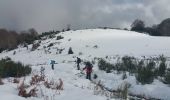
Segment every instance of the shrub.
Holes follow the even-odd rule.
[[[135,60],[135,58],[127,56],[123,56],[125,57],[122,57],[122,63],[125,68],[126,71],[135,72],[136,72],[136,68],[137,70],[136,65],[136,64],[133,60],[134,58]]]
[[[71,47],[70,46],[68,53],[69,54],[73,54],[75,52],[73,52]]]
[[[158,70],[158,75],[160,76],[164,76],[165,74],[165,72],[167,67],[166,62],[166,58],[162,55],[161,57],[160,55],[160,60],[161,60]]]
[[[97,74],[94,74],[93,78],[96,79],[98,78]]]
[[[115,65],[115,70],[119,71],[118,72],[122,71],[126,71],[126,69],[121,62],[117,62]]]
[[[117,90],[119,93],[120,91],[119,97],[123,99],[127,100],[128,96],[128,90],[131,86],[131,84],[127,82],[124,82],[120,84]]]
[[[37,49],[40,45],[39,43],[36,43],[32,45],[32,47],[31,51],[33,51]]]
[[[55,36],[56,35],[53,34],[49,35],[49,38],[55,38]]]
[[[94,49],[98,48],[98,45],[94,45],[93,48],[96,48]]]
[[[122,76],[122,80],[128,79],[127,78],[126,72],[125,71]]]
[[[113,65],[107,62],[103,59],[100,59],[98,63],[98,66],[100,70],[103,70],[107,72],[108,73],[112,72],[110,71],[115,67]]]
[[[46,47],[50,47],[54,45],[55,44],[51,43]]]
[[[139,71],[138,69],[138,72],[136,76],[136,80],[141,83],[144,84],[149,84],[153,82],[154,78],[154,74],[152,70],[153,69],[151,69],[148,67],[142,67],[142,69],[141,67]]]
[[[170,71],[167,71],[165,75],[163,83],[164,82],[166,84],[170,84]]]
[[[22,63],[18,62],[17,63],[13,61],[9,58],[4,58],[6,59],[1,59],[0,62],[0,76],[4,78],[5,77],[19,77],[27,75],[31,73],[31,69],[28,65],[24,66]]]
[[[16,53],[16,51],[14,51],[13,54],[14,56]]]
[[[59,40],[64,38],[64,37],[60,35],[58,36],[57,36],[56,40]]]
[[[64,84],[62,79],[60,77],[58,82],[56,81],[55,83],[54,80],[48,81],[48,80],[44,82],[44,86],[47,88],[57,90],[63,90],[63,88]]]
[[[167,69],[165,62],[161,62],[158,69],[158,75],[160,76],[164,76],[165,75],[166,67]]]

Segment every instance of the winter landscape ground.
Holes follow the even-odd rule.
[[[107,29],[88,29],[86,30],[80,30],[63,32],[56,34],[54,38],[47,38],[41,41],[40,46],[35,50],[31,52],[32,45],[28,45],[28,51],[27,48],[20,46],[16,49],[11,51],[5,51],[0,54],[0,58],[10,57],[12,60],[21,62],[25,64],[29,64],[32,69],[32,74],[25,77],[25,84],[28,84],[34,74],[39,74],[41,67],[45,67],[45,72],[46,80],[52,80],[56,82],[59,82],[60,77],[63,82],[63,90],[52,90],[47,88],[41,83],[38,84],[37,89],[37,97],[26,98],[18,96],[17,84],[10,82],[10,78],[2,79],[5,84],[0,86],[0,94],[1,100],[55,100],[88,100],[106,100],[116,100],[119,98],[113,98],[100,94],[101,93],[96,94],[94,88],[95,88],[95,84],[86,79],[84,74],[80,75],[80,71],[76,69],[76,65],[75,63],[76,57],[80,57],[84,61],[91,61],[95,58],[102,58],[109,57],[108,61],[114,61],[117,57],[121,57],[126,55],[135,57],[140,59],[145,56],[147,58],[151,57],[155,57],[163,54],[166,58],[170,57],[170,37],[156,37],[150,36],[146,34],[128,31],[123,30]],[[144,84],[146,85],[137,84],[135,76],[127,75],[127,78],[125,80],[121,80],[122,74],[111,73],[107,73],[98,69],[97,60],[93,67],[93,75],[96,74],[98,75],[97,79],[93,79],[93,81],[97,82],[100,80],[103,85],[111,89],[117,89],[122,83],[127,82],[131,84],[131,86],[128,91],[131,93],[136,94],[144,95],[147,97],[152,97],[165,100],[170,100],[170,87],[160,81],[155,79],[152,84]],[[50,60],[54,60],[58,63],[54,65],[54,70],[51,69]],[[68,55],[68,50],[70,46],[75,54]],[[61,35],[65,38],[58,40],[56,40],[56,37]],[[56,49],[63,49],[61,55]],[[81,70],[84,66],[83,62],[80,64]],[[50,47],[47,46],[51,43],[55,44]],[[16,51],[15,56],[12,52]],[[20,80],[24,80],[21,77]],[[169,67],[169,62],[167,66]]]

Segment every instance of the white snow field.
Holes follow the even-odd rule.
[[[7,56],[11,58],[15,61],[19,61],[25,64],[29,64],[35,72],[39,72],[41,67],[45,67],[45,74],[48,79],[52,79],[58,81],[59,77],[63,80],[64,84],[64,90],[58,91],[59,93],[45,88],[45,87],[41,86],[41,89],[46,97],[48,97],[48,100],[106,100],[108,97],[100,95],[94,95],[94,84],[89,81],[90,80],[85,79],[85,76],[80,77],[76,74],[81,71],[76,70],[75,57],[79,57],[85,60],[91,60],[95,57],[101,57],[103,58],[107,56],[112,56],[112,57],[128,55],[138,57],[145,56],[150,57],[154,56],[158,56],[162,54],[169,58],[170,54],[170,37],[153,37],[146,34],[128,31],[111,29],[89,29],[85,30],[69,31],[57,34],[56,36],[62,35],[65,39],[57,40],[54,38],[42,40],[39,47],[35,51],[31,51],[32,45],[29,45],[29,50],[21,46],[17,49],[10,51],[6,51],[0,54],[0,58],[3,58]],[[117,74],[113,73],[107,73],[103,71],[99,71],[96,63],[93,68],[93,74],[98,74],[98,79],[96,80],[101,80],[104,85],[112,89],[116,89],[125,81],[131,84],[129,91],[135,94],[139,94],[144,95],[150,97],[158,98],[166,100],[170,100],[170,87],[155,79],[152,84],[141,85],[136,83],[135,76],[127,76],[127,79],[123,80],[121,79],[122,75]],[[4,85],[0,85],[0,94],[1,100],[47,100],[40,96],[36,97],[26,98],[18,96],[17,84],[9,82],[9,78],[3,79]],[[49,64],[50,60],[54,60],[59,64],[55,64],[54,70],[51,69],[51,65]],[[51,42],[55,44],[48,50],[52,53],[44,52],[49,48],[44,48],[44,46],[48,46]],[[68,56],[68,51],[69,47],[72,47],[74,54]],[[32,74],[26,77],[26,83],[29,83]],[[57,49],[64,49],[61,54],[56,54]],[[82,63],[80,66],[82,68],[85,66]],[[13,53],[15,50],[17,54],[13,55]],[[114,98],[109,100],[115,100]],[[40,90],[37,92],[40,93]]]

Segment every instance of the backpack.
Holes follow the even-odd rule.
[[[50,64],[55,64],[55,61],[53,60],[52,59]]]
[[[88,72],[86,73],[91,73],[92,71],[92,66],[87,66],[86,71]]]
[[[80,63],[81,63],[81,59],[79,58],[77,58],[77,62]]]

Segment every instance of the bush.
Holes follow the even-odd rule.
[[[4,58],[6,59],[1,59],[0,62],[0,76],[4,78],[7,77],[18,77],[25,76],[31,73],[31,69],[32,70],[28,65],[24,66],[22,63],[18,62],[17,63],[13,61],[9,58]]]
[[[149,84],[153,82],[154,78],[154,74],[152,70],[153,69],[151,69],[148,67],[142,67],[142,69],[141,67],[139,71],[138,69],[138,72],[136,76],[136,80],[141,83],[144,84]]]
[[[136,69],[136,64],[133,60],[134,58],[135,60],[135,58],[127,56],[123,56],[125,57],[122,57],[122,63],[125,68],[125,70],[133,73],[136,72],[137,68]]]
[[[75,52],[73,52],[71,47],[70,46],[68,53],[69,54],[73,54]]]
[[[127,78],[126,72],[125,71],[122,76],[122,80],[128,79]]]
[[[165,75],[163,83],[164,82],[166,84],[170,84],[170,71],[167,71]]]
[[[128,96],[128,90],[131,86],[131,84],[125,81],[126,82],[121,83],[117,90],[120,94],[119,93],[119,97],[123,99],[123,100],[127,100]]]
[[[98,78],[97,74],[94,74],[93,78],[96,79]]]
[[[129,72],[129,74],[137,74],[135,75],[137,82],[144,84],[149,84],[153,82],[154,78],[158,78],[158,76],[161,76],[161,79],[164,79],[163,82],[166,83],[170,84],[170,70],[167,69],[166,60],[167,59],[163,56],[161,56],[158,58],[145,59],[137,60],[136,58],[127,56],[123,56],[121,60],[119,58],[116,63],[112,64],[103,59],[100,58],[98,62],[98,66],[100,70],[103,70],[107,72],[105,73],[109,73],[113,70],[117,70],[118,74],[119,73],[125,72]],[[124,73],[123,73],[122,78],[122,79],[126,79],[127,77],[128,76]],[[156,61],[159,61],[157,64]],[[106,55],[106,59],[108,58]],[[169,72],[166,72],[167,71]]]
[[[61,36],[57,36],[56,40],[59,40],[64,38],[64,37],[60,35]]]
[[[166,59],[163,55],[158,58],[161,60],[158,70],[158,75],[160,76],[164,76],[165,74],[166,69],[167,67],[166,63]]]
[[[103,70],[107,72],[108,73],[112,72],[110,71],[115,67],[113,65],[107,62],[103,59],[100,59],[98,63],[98,66],[100,70]]]
[[[158,69],[158,75],[160,76],[164,76],[165,74],[166,69],[167,67],[165,63],[166,62],[161,62]]]
[[[50,47],[54,45],[55,44],[51,43],[46,47]]]
[[[33,51],[37,49],[40,45],[39,43],[36,43],[32,45],[32,47],[31,51]]]

